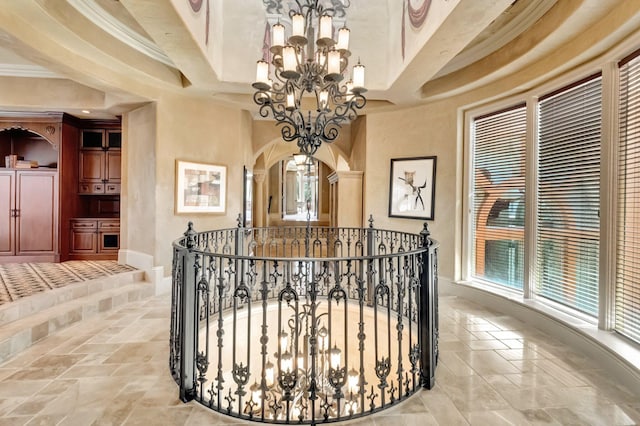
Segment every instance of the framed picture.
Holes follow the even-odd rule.
[[[435,181],[436,173],[436,156],[430,156],[426,157],[419,157],[395,159],[391,159],[390,171],[389,216],[415,219],[434,220]]]
[[[227,171],[225,166],[198,163],[176,160],[176,205],[175,210],[177,214],[186,213],[224,213],[226,208],[226,199]]]
[[[243,227],[248,228],[252,227],[252,214],[253,190],[252,186],[253,176],[252,172],[248,170],[245,165],[243,176]]]

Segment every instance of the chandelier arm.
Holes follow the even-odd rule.
[[[277,125],[283,126],[281,129],[281,134],[284,140],[290,142],[300,138],[301,134],[299,130],[301,123],[304,124],[304,119],[299,110],[292,111],[289,115],[285,109],[277,118]]]
[[[321,139],[326,142],[329,143],[333,142],[338,137],[342,122],[345,118],[340,116],[335,116],[328,118],[324,114],[321,120],[316,121],[316,131]]]

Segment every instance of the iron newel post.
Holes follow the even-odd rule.
[[[196,252],[195,254],[197,232],[193,229],[193,222],[189,221],[187,230],[184,234],[186,238],[186,245],[187,249],[183,251],[182,260],[183,264],[182,287],[182,305],[181,303],[183,344],[181,347],[181,369],[180,398],[184,403],[194,399],[196,394],[195,364],[197,315],[196,304],[197,281],[196,280]]]
[[[424,251],[422,255],[420,275],[419,304],[420,302],[419,335],[419,343],[421,351],[421,382],[423,387],[431,389],[435,383],[436,352],[435,348],[437,343],[434,340],[434,332],[436,324],[436,302],[437,295],[435,291],[433,272],[433,266],[431,262],[431,249],[432,241],[430,237],[430,231],[427,223],[425,223],[420,234]]]

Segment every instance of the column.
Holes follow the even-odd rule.
[[[363,171],[337,171],[328,176],[329,181],[332,187],[331,196],[331,213],[332,226],[343,227],[362,227],[363,213],[363,199],[362,195],[363,191]]]
[[[265,225],[266,210],[265,203],[265,182],[266,170],[253,170],[253,177],[255,184],[255,192],[253,216],[254,220],[253,227],[264,227]]]

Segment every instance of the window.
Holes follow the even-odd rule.
[[[511,109],[476,118],[473,122],[474,156],[473,174],[474,178],[473,227],[473,274],[475,278],[517,289],[523,289],[524,263],[524,221],[526,117],[525,105],[520,105]]]
[[[543,97],[538,104],[538,135],[537,242],[537,265],[535,291],[538,295],[594,316],[598,315],[599,210],[602,97],[601,78],[599,75]]]
[[[619,149],[617,223],[617,266],[614,327],[616,331],[640,343],[640,98],[640,58],[636,55],[620,63],[620,144]]]

